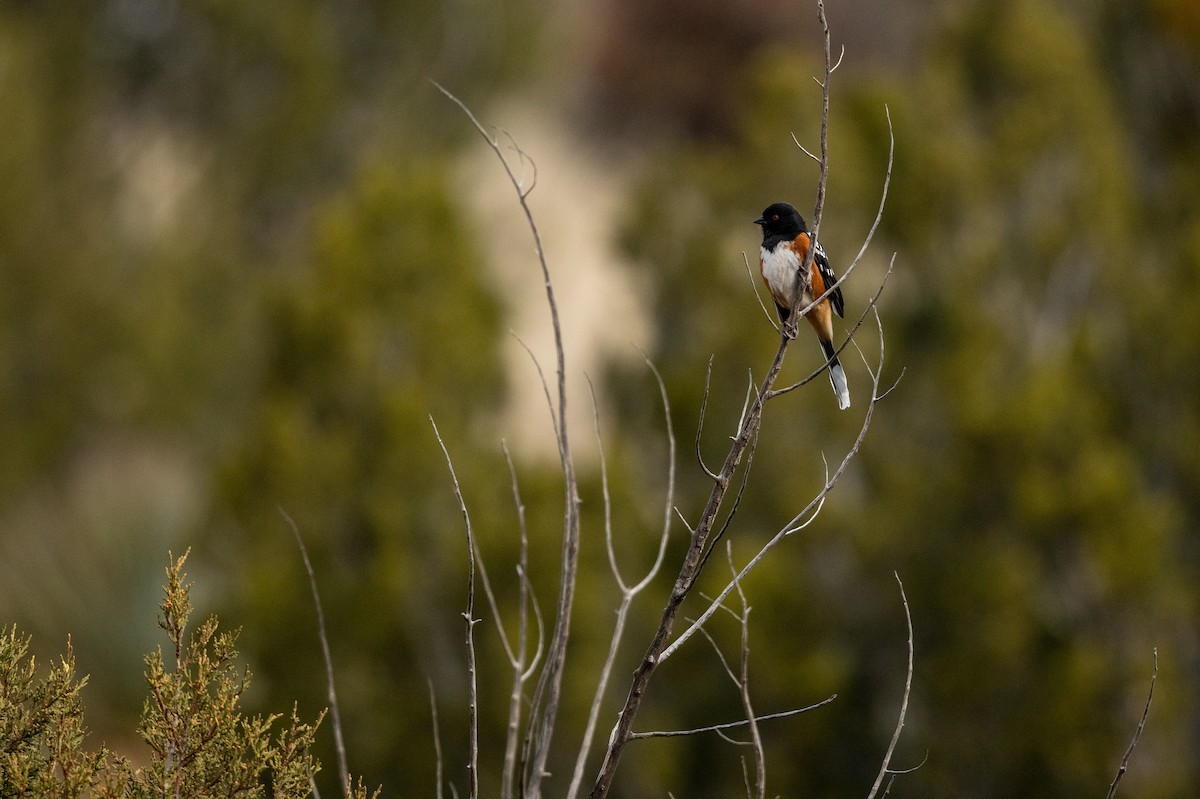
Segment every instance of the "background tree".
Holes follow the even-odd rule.
[[[715,354],[708,425],[737,417],[748,368],[762,369],[774,336],[750,297],[740,255],[758,244],[750,220],[771,200],[807,198],[816,173],[787,137],[815,142],[811,76],[820,70],[809,11],[731,3],[694,16],[695,36],[679,33],[668,2],[617,15],[607,3],[558,11],[535,3],[294,5],[269,12],[252,4],[144,0],[69,8],[33,2],[0,7],[0,495],[0,611],[56,654],[71,631],[87,704],[104,700],[125,720],[139,713],[138,673],[153,632],[124,621],[154,613],[162,552],[190,541],[201,603],[234,612],[265,709],[300,698],[303,717],[326,704],[301,570],[277,505],[296,517],[318,560],[356,770],[389,786],[432,785],[425,677],[436,678],[445,741],[462,740],[457,603],[431,590],[461,580],[460,525],[425,418],[433,410],[447,438],[483,456],[456,456],[489,563],[512,563],[514,518],[497,443],[529,377],[502,369],[512,307],[501,298],[513,275],[493,269],[501,242],[476,204],[470,130],[425,81],[432,75],[501,124],[515,98],[567,122],[566,148],[605,155],[622,180],[612,228],[653,332],[638,342],[662,369],[682,440],[695,428],[705,363]],[[892,723],[904,649],[891,572],[901,571],[917,623],[917,680],[902,759],[928,760],[912,781],[928,796],[1100,794],[1141,708],[1151,646],[1160,647],[1160,697],[1123,789],[1147,797],[1195,794],[1198,555],[1200,229],[1191,208],[1200,185],[1200,20],[1187,0],[1094,3],[944,2],[833,5],[834,43],[848,46],[832,117],[832,182],[821,236],[836,265],[844,263],[875,210],[889,105],[898,141],[893,193],[874,253],[900,252],[901,272],[888,302],[889,350],[908,371],[888,414],[815,527],[746,585],[759,628],[792,632],[757,651],[761,707],[792,704],[799,689],[839,701],[767,738],[773,785],[783,794],[840,795],[871,780]],[[652,558],[663,455],[651,377],[616,358],[596,379],[623,543],[632,557]],[[768,413],[793,414],[757,455],[742,523],[769,531],[852,433],[853,423],[812,390]],[[721,796],[738,789],[736,755],[715,738],[651,743],[627,774],[648,792]],[[647,720],[668,728],[737,715],[738,698],[699,651],[678,660]],[[532,456],[518,464],[535,559],[557,559],[555,469]],[[578,618],[608,620],[614,600],[596,540],[585,546]],[[661,54],[707,52],[723,84],[706,88],[706,69],[665,75]],[[584,529],[595,529],[599,492],[593,466],[582,464]],[[568,679],[564,725],[578,727],[588,681]],[[605,646],[582,622],[572,657],[585,664]],[[683,469],[678,504],[694,507],[701,475]],[[763,36],[730,21],[767,11],[777,23]],[[545,193],[547,215],[589,203]],[[484,729],[501,729],[504,707],[484,707]],[[481,662],[496,663],[496,640],[481,634]],[[863,263],[862,286],[883,272],[880,256]],[[707,764],[724,762],[731,781],[705,780]],[[577,15],[608,19],[601,37]],[[847,357],[852,391],[866,375]],[[560,285],[578,280],[563,258]],[[866,301],[851,285],[849,309]]]

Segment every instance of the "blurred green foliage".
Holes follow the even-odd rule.
[[[51,2],[0,3],[0,546],[0,614],[47,643],[73,633],[93,723],[115,749],[138,707],[137,663],[165,549],[194,543],[198,602],[237,620],[258,679],[244,701],[316,715],[326,703],[313,611],[280,507],[297,520],[314,558],[326,609],[352,768],[393,791],[434,790],[427,680],[436,688],[448,777],[462,784],[466,713],[461,634],[465,543],[430,414],[447,441],[500,594],[513,595],[516,515],[499,443],[509,402],[541,389],[505,372],[506,309],[487,227],[460,167],[474,152],[470,126],[425,80],[432,76],[461,95],[487,123],[507,96],[534,96],[590,128],[574,145],[635,149],[614,243],[635,266],[654,338],[642,343],[666,379],[682,457],[691,450],[708,358],[714,356],[703,454],[717,460],[743,401],[748,369],[761,376],[777,340],[749,293],[741,253],[756,257],[755,215],[780,198],[808,211],[817,171],[787,136],[816,147],[818,50],[807,12],[779,16],[780,31],[757,38],[741,24],[717,92],[654,81],[653,29],[625,36],[614,13],[601,41],[605,107],[588,115],[586,37],[545,3],[261,4],[196,0],[111,0],[84,8]],[[766,725],[768,789],[783,795],[858,796],[873,778],[896,715],[904,667],[903,621],[892,571],[904,578],[918,635],[913,705],[896,766],[925,764],[892,789],[933,796],[1056,796],[1103,792],[1140,714],[1154,646],[1163,664],[1157,701],[1123,789],[1148,797],[1191,795],[1200,787],[1196,625],[1200,601],[1200,215],[1200,21],[1192,3],[948,2],[891,4],[881,16],[832,4],[833,39],[851,43],[833,82],[830,193],[820,234],[837,270],[846,268],[876,213],[888,148],[888,108],[897,146],[892,188],[874,245],[845,289],[848,318],[857,316],[895,252],[897,268],[881,304],[891,379],[905,376],[879,409],[864,449],[818,519],[750,580],[755,705],[768,712],[840,695],[821,711]],[[855,407],[839,415],[823,379],[768,406],[763,438],[730,540],[741,559],[803,505],[856,434],[868,380],[851,352],[846,362]],[[643,368],[614,362],[596,378],[623,569],[653,560],[666,448],[655,386]],[[603,505],[594,461],[583,462],[584,562],[552,788],[565,782],[616,599],[601,539]],[[721,797],[742,791],[739,750],[713,736],[637,743],[627,755],[617,792]],[[710,651],[696,644],[662,667],[638,728],[684,728],[738,717],[741,706]],[[555,465],[531,458],[516,465],[533,544],[531,570],[544,607],[554,595],[562,496]],[[499,752],[506,679],[490,618],[480,629],[486,752]],[[708,486],[685,457],[676,505],[691,517]],[[616,674],[627,674],[655,613],[643,599]],[[819,362],[804,338],[790,352],[784,379],[802,377]],[[655,89],[689,98],[676,129]],[[737,627],[726,618],[713,627],[721,646],[735,646]],[[758,11],[732,2],[695,20]],[[894,38],[895,54],[852,46]],[[718,590],[722,569],[714,569],[699,590]],[[316,753],[334,762],[324,729]]]

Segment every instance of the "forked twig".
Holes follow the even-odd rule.
[[[692,533],[691,541],[656,630],[641,661],[635,670],[628,694],[612,732],[608,749],[591,793],[592,799],[602,799],[608,795],[623,752],[632,735],[632,723],[639,710],[647,688],[666,648],[681,605],[692,589],[700,573],[709,540],[735,473],[748,449],[756,441],[766,400],[780,372],[790,339],[794,336],[794,324],[799,315],[794,313],[780,340],[775,357],[734,438],[721,469],[716,474],[708,499]],[[822,0],[818,0],[818,11],[825,33],[825,56],[826,78],[822,85],[822,109],[821,132],[822,155],[818,183],[813,235],[815,240],[823,208],[828,174],[828,155],[829,77],[832,71],[828,29]],[[812,265],[810,259],[800,273],[805,276]],[[868,420],[874,404],[874,394],[866,415]],[[815,247],[809,247],[809,260],[815,253]],[[802,300],[802,294],[797,292],[797,306]]]
[[[839,480],[859,450],[869,428],[878,399],[878,388],[884,362],[885,351],[882,324],[876,312],[875,317],[879,333],[879,359],[876,369],[870,372],[873,381],[872,392],[858,435],[834,473],[827,478],[823,487],[802,510],[778,530],[775,534],[738,573],[737,579],[742,580],[777,546],[785,539],[811,522],[819,512],[825,499]],[[669,645],[664,647],[659,656],[659,663],[670,657],[696,632],[701,628],[735,589],[735,583],[731,581],[700,616]]]
[[[664,561],[670,530],[673,509],[676,469],[676,443],[666,388],[660,373],[648,357],[644,360],[656,379],[663,407],[668,448],[668,478],[658,550],[653,564],[640,581],[633,585],[626,584],[618,566],[613,541],[607,471],[600,434],[598,413],[595,418],[597,443],[599,447],[604,508],[606,542],[611,572],[622,594],[608,651],[600,671],[566,799],[575,799],[582,784],[588,755],[591,750],[602,702],[608,687],[616,657],[626,626],[629,612],[634,598],[648,586],[658,574]]]
[[[533,241],[544,284],[545,295],[551,317],[557,369],[557,417],[556,436],[564,484],[564,526],[561,556],[559,589],[554,625],[546,655],[546,660],[532,697],[522,755],[524,780],[523,793],[526,799],[538,799],[560,701],[578,564],[580,524],[578,488],[567,428],[567,399],[563,337],[557,302],[541,235],[527,198],[534,185],[526,186],[506,156],[495,135],[489,133],[463,101],[438,83],[432,82],[439,91],[460,108],[496,156],[516,194]],[[533,162],[509,137],[522,165]]]

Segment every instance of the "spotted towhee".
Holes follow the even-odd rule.
[[[811,241],[804,219],[789,203],[774,203],[754,223],[762,226],[763,238],[760,254],[760,268],[762,276],[776,304],[781,321],[786,323],[796,298],[797,273],[807,258]],[[837,357],[833,341],[832,313],[843,316],[843,296],[838,286],[805,315],[815,331],[828,364],[830,377],[839,407],[844,410],[851,405],[845,373]],[[802,308],[823,294],[837,279],[819,241],[815,246],[815,252],[808,278],[799,282]]]

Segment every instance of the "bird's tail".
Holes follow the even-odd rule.
[[[850,399],[845,372],[837,357],[835,349],[831,341],[819,340],[823,353],[828,363],[830,380],[837,399],[839,409],[844,410],[850,407]]]

